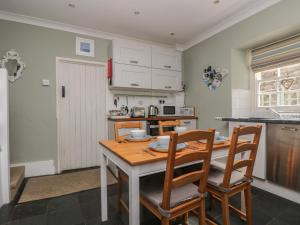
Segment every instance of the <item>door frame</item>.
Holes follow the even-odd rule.
[[[2,83],[3,87],[4,95],[2,95],[3,99],[1,97],[1,99],[6,107],[0,108],[2,112],[0,115],[0,119],[4,121],[3,126],[4,127],[0,127],[0,131],[3,131],[3,135],[0,141],[0,149],[0,187],[0,208],[5,204],[9,203],[11,199],[10,198],[10,158],[9,154],[10,150],[9,143],[9,86],[7,73],[6,69],[2,68],[0,68],[0,69],[3,73],[4,74],[0,74],[0,76],[5,75],[5,76],[0,78],[0,82],[1,80],[5,81]]]
[[[107,110],[107,105],[108,87],[108,83],[106,73],[107,75],[107,63],[105,62],[90,61],[77,59],[61,57],[56,57],[56,113],[57,129],[56,127],[57,135],[57,147],[56,168],[56,173],[61,173],[60,158],[60,154],[61,150],[60,147],[59,126],[60,128],[59,119],[59,109],[60,89],[58,84],[59,84],[58,64],[61,62],[67,62],[76,64],[95,65],[102,67],[103,67],[105,76],[105,84],[106,88],[105,93],[105,104],[104,102],[105,108],[105,113]],[[104,125],[105,133],[104,131],[106,139],[108,136],[108,122],[106,118],[105,119]]]

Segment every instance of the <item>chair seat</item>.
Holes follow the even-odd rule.
[[[216,169],[224,171],[226,167],[226,163],[221,162],[216,160],[212,160],[211,163],[211,168],[216,168]]]
[[[224,172],[224,170],[212,169],[211,169],[209,173],[208,182],[209,184],[214,186],[222,190],[223,189],[221,185],[223,184]],[[244,176],[244,174],[238,171],[234,170],[232,173],[230,182],[230,186],[234,186],[233,185],[249,180]]]
[[[188,184],[181,187],[175,188],[172,191],[171,195],[170,206],[171,208],[176,206],[181,203],[200,196],[200,194],[198,191],[198,186],[197,186],[193,184]],[[147,182],[143,182],[141,185],[141,195],[151,202],[153,204],[158,207],[159,207],[162,202],[163,190],[163,182],[158,183],[154,181],[152,184],[148,180]]]

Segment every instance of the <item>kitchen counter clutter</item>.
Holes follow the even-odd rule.
[[[251,122],[264,123],[281,124],[300,124],[300,119],[290,119],[272,118],[259,118],[255,117],[243,118],[226,118],[220,117],[215,119],[217,119],[217,120],[233,122]]]
[[[160,117],[162,116],[158,116],[156,117],[152,117],[134,118],[108,118],[109,121],[114,121],[118,122],[123,121],[157,121],[174,120],[196,120],[199,118],[195,116],[168,116]]]

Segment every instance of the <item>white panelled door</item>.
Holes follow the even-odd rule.
[[[59,171],[96,166],[100,166],[99,146],[98,141],[105,138],[107,134],[106,123],[106,112],[105,108],[106,98],[106,90],[105,67],[102,65],[86,63],[57,60],[57,89],[58,115],[58,131],[59,153]]]

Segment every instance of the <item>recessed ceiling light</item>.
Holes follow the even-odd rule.
[[[134,11],[135,16],[136,15],[140,15],[140,11]]]
[[[67,5],[71,8],[75,8],[77,6],[75,4],[71,3],[70,3]]]
[[[220,2],[220,0],[213,0],[214,5],[215,4],[219,4]]]
[[[176,34],[172,32],[171,31],[170,35],[173,36]]]

